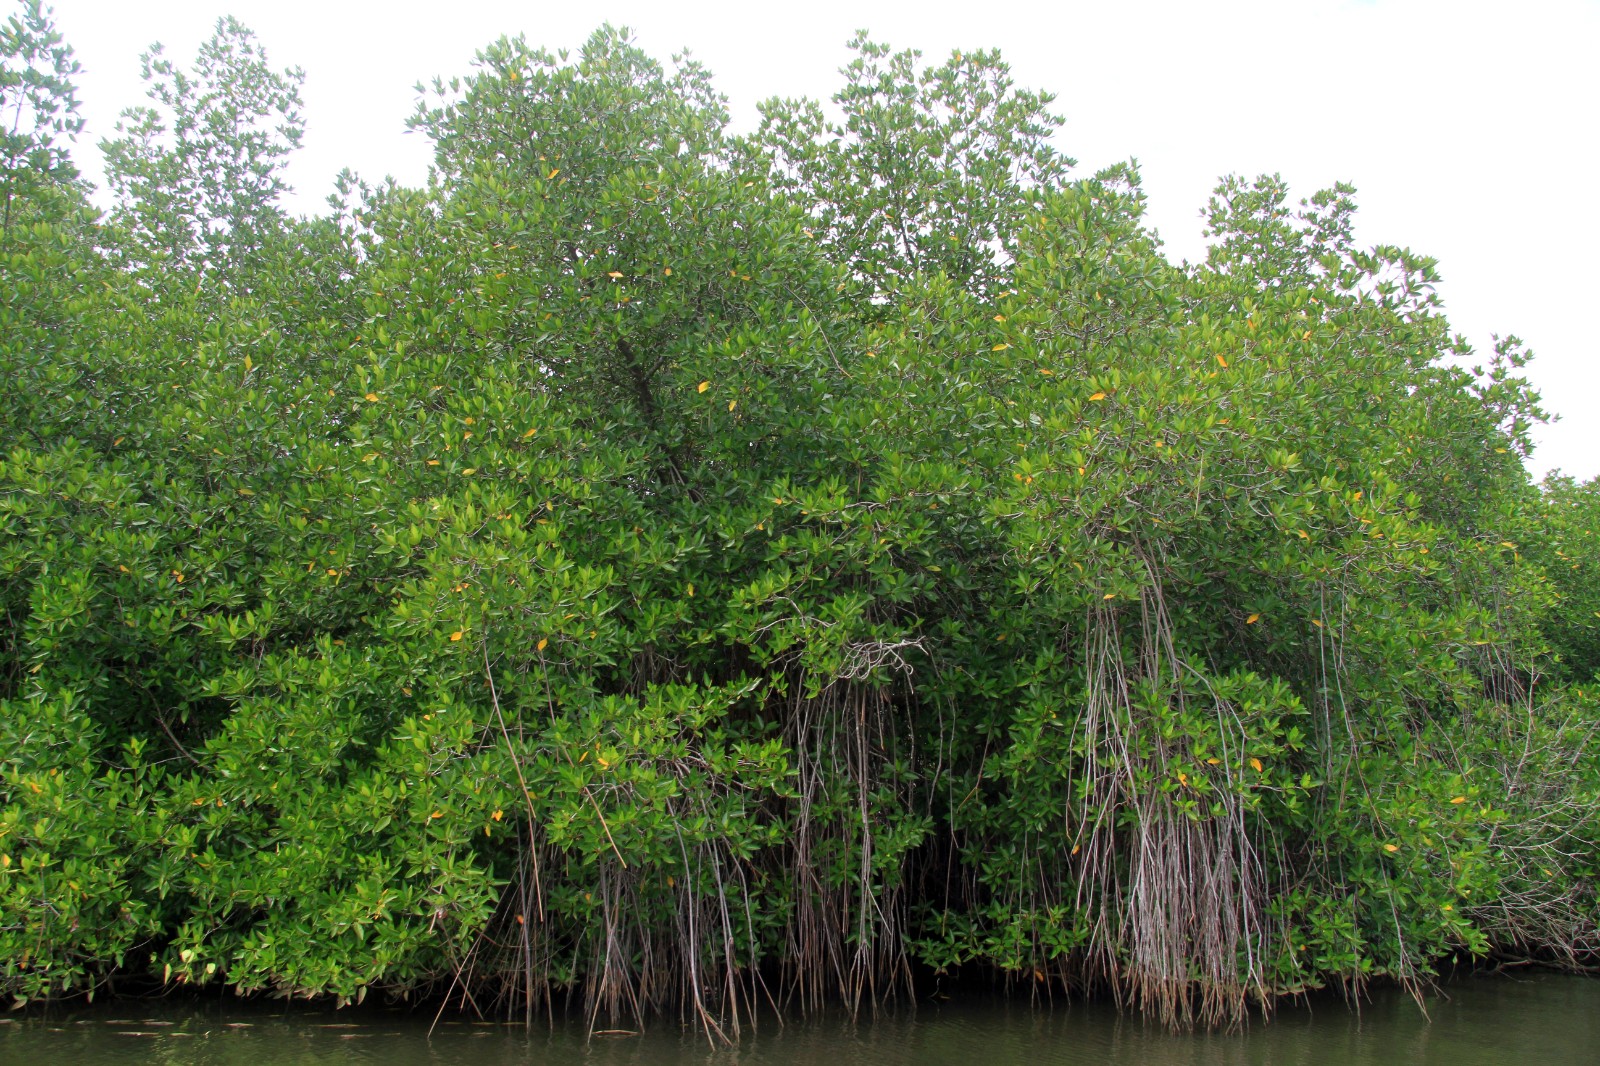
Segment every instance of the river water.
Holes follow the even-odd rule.
[[[1177,1035],[1097,1004],[1032,1008],[1024,1003],[947,1001],[852,1025],[843,1019],[763,1024],[733,1047],[709,1048],[704,1039],[664,1024],[640,1035],[587,1036],[582,1027],[524,1030],[521,1026],[442,1019],[429,1035],[431,1017],[378,1009],[335,1011],[217,1001],[120,1000],[113,1004],[0,1018],[0,1064],[7,1066],[109,1066],[134,1063],[179,1066],[333,1066],[470,1066],[705,1063],[720,1066],[1015,1066],[1126,1064],[1136,1066],[1351,1066],[1355,1064],[1472,1066],[1600,1066],[1600,980],[1535,973],[1453,981],[1425,998],[1425,1009],[1399,991],[1381,991],[1356,1010],[1333,998],[1279,1011],[1269,1023],[1257,1020],[1239,1033]]]

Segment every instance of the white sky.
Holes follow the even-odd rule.
[[[1341,179],[1357,185],[1361,242],[1403,244],[1441,260],[1442,293],[1454,327],[1485,353],[1495,332],[1518,334],[1538,354],[1529,372],[1560,422],[1539,431],[1535,473],[1556,467],[1581,478],[1600,476],[1600,358],[1590,315],[1600,291],[1600,200],[1591,189],[1600,161],[1600,0],[1058,0],[1029,4],[986,2],[637,3],[626,0],[459,0],[450,4],[337,0],[55,0],[56,19],[85,68],[79,85],[88,126],[78,163],[96,177],[95,143],[112,132],[119,109],[143,101],[138,55],[155,40],[186,66],[218,16],[232,13],[259,35],[275,66],[305,68],[306,146],[290,166],[294,211],[318,211],[339,169],[420,183],[429,161],[425,142],[404,132],[417,81],[467,72],[473,53],[501,34],[524,33],[536,46],[576,48],[603,21],[632,28],[643,48],[662,59],[686,46],[711,69],[740,129],[754,125],[756,102],[774,95],[826,97],[834,91],[853,30],[942,59],[951,49],[1001,48],[1020,86],[1052,91],[1067,122],[1058,144],[1085,172],[1131,156],[1141,163],[1155,224],[1174,258],[1202,255],[1199,211],[1219,174],[1281,172],[1299,198]]]

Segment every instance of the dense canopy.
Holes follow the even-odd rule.
[[[465,77],[434,83],[413,119],[437,155],[425,189],[341,177],[327,217],[289,218],[276,206],[282,162],[300,139],[299,73],[276,71],[246,28],[225,19],[191,66],[148,54],[150,97],[103,147],[113,208],[95,211],[67,152],[75,126],[71,53],[31,1],[0,32],[6,134],[0,142],[0,987],[21,1002],[142,980],[354,1001],[376,990],[520,1017],[572,1003],[596,1019],[668,1014],[728,1034],[759,1007],[865,1006],[940,972],[1111,995],[1175,1024],[1219,1022],[1309,988],[1423,980],[1454,956],[1575,963],[1597,949],[1600,488],[1525,475],[1529,425],[1541,417],[1515,339],[1480,360],[1449,332],[1425,256],[1355,243],[1350,187],[1295,201],[1278,178],[1224,178],[1207,208],[1208,259],[1173,265],[1146,224],[1136,166],[1079,176],[1055,149],[1051,97],[1014,87],[996,53],[954,54],[936,65],[861,36],[832,103],[771,100],[756,131],[737,137],[704,69],[660,64],[608,27],[572,56],[501,39]]]

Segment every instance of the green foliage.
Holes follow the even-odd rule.
[[[728,138],[725,106],[698,65],[662,66],[608,28],[572,57],[500,40],[465,78],[436,82],[413,122],[437,149],[427,188],[340,181],[330,218],[288,219],[276,205],[282,160],[298,139],[298,73],[275,73],[246,29],[224,19],[191,72],[147,56],[155,109],[132,110],[108,152],[117,208],[103,221],[87,209],[55,140],[70,130],[71,86],[10,71],[72,69],[44,14],[32,6],[5,36],[7,85],[28,85],[35,139],[5,156],[15,214],[0,272],[3,455],[0,467],[0,986],[22,1001],[93,990],[114,973],[291,996],[433,995],[526,1017],[570,993],[596,1018],[662,1010],[731,1033],[765,993],[856,1006],[903,988],[920,966],[1114,991],[1174,1024],[1217,1021],[1307,987],[1422,980],[1448,955],[1505,953],[1575,962],[1596,948],[1593,633],[1591,484],[1530,485],[1520,465],[1538,409],[1513,340],[1473,373],[1439,310],[1434,263],[1402,249],[1354,245],[1352,191],[1342,185],[1294,206],[1280,180],[1223,181],[1208,210],[1208,261],[1173,266],[1143,222],[1144,193],[1131,166],[1072,181],[1050,145],[1049,97],[1014,90],[997,55],[958,55],[935,70],[860,37],[832,125],[815,104],[771,103],[754,137]]]
[[[1582,483],[1558,475],[1545,482],[1542,521],[1531,530],[1526,549],[1544,567],[1554,598],[1554,609],[1546,614],[1543,629],[1562,662],[1563,673],[1573,681],[1590,684],[1600,679],[1600,559],[1594,549],[1600,528],[1600,479]]]
[[[843,121],[833,122],[817,102],[774,99],[763,104],[761,130],[741,145],[743,154],[770,162],[773,184],[815,215],[817,235],[833,257],[864,277],[880,295],[892,295],[915,275],[944,273],[960,284],[991,293],[1001,288],[1024,222],[1038,207],[1041,194],[1062,184],[1073,161],[1059,156],[1048,141],[1063,121],[1048,110],[1053,96],[1016,89],[998,52],[954,53],[942,66],[919,69],[920,51],[894,52],[862,32],[849,45],[858,56],[842,70],[846,85],[831,99]]]
[[[252,266],[261,245],[285,222],[274,201],[286,189],[280,167],[302,138],[300,86],[305,76],[297,70],[274,73],[253,34],[232,18],[218,19],[214,35],[201,47],[192,71],[183,71],[166,58],[159,43],[142,57],[142,72],[152,105],[125,110],[117,129],[119,136],[103,143],[108,183],[120,202],[112,223],[124,229],[117,246],[132,262],[167,275],[204,275],[206,283],[219,289],[242,284],[239,274]]]
[[[66,144],[82,129],[72,77],[79,71],[71,51],[50,21],[50,12],[37,0],[27,0],[19,13],[11,15],[0,28],[0,114],[7,116],[0,130],[0,180],[3,184],[3,205],[0,209],[0,247],[9,246],[14,225],[21,223],[20,211],[55,200],[60,186],[70,186],[77,178]]]

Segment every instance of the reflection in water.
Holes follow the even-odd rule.
[[[1427,1016],[1404,994],[1385,991],[1356,1011],[1331,998],[1312,1007],[1285,1010],[1241,1033],[1176,1035],[1099,1005],[1031,1009],[1025,1004],[941,1003],[855,1025],[839,1019],[763,1026],[734,1048],[709,1049],[703,1039],[663,1025],[644,1035],[585,1036],[580,1029],[526,1032],[516,1025],[444,1021],[428,1036],[429,1017],[377,1010],[319,1012],[312,1009],[127,1001],[86,1010],[0,1019],[0,1063],[90,1066],[139,1063],[178,1066],[283,1066],[382,1063],[386,1066],[539,1066],[705,1063],[709,1066],[967,1066],[1119,1066],[1339,1066],[1436,1063],[1451,1066],[1565,1066],[1600,1062],[1600,981],[1551,974],[1462,980],[1427,998]]]

